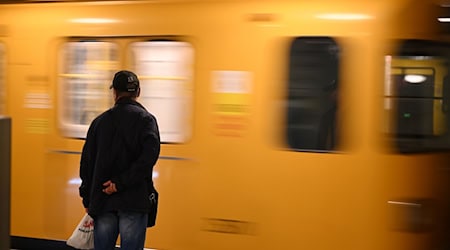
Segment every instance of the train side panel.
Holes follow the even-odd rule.
[[[160,249],[426,249],[436,241],[434,232],[423,225],[428,218],[428,210],[409,208],[442,199],[446,183],[448,156],[444,154],[401,154],[391,151],[392,145],[380,138],[383,120],[382,101],[385,72],[384,56],[394,51],[389,41],[393,38],[408,39],[429,37],[435,31],[417,16],[414,30],[406,30],[388,23],[399,23],[395,16],[413,3],[420,9],[419,1],[344,1],[337,3],[330,1],[303,2],[299,1],[216,1],[170,2],[125,2],[10,4],[0,6],[0,25],[8,30],[0,39],[7,53],[6,79],[7,87],[6,111],[13,119],[11,235],[24,237],[57,240],[67,240],[84,212],[78,193],[78,166],[83,140],[63,136],[58,119],[61,106],[61,54],[66,42],[90,39],[111,41],[119,47],[118,66],[128,68],[133,66],[127,58],[130,42],[155,39],[182,41],[191,45],[194,52],[190,125],[192,129],[190,137],[182,143],[167,143],[162,145],[161,157],[155,167],[154,181],[160,194],[160,203],[156,228],[148,229],[146,247]],[[301,37],[330,37],[339,49],[339,83],[337,121],[338,145],[332,150],[299,150],[291,147],[286,137],[287,123],[289,56],[293,41]],[[418,218],[420,230],[415,231],[412,224]]]

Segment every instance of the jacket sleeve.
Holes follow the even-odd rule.
[[[93,169],[94,168],[92,159],[96,149],[94,145],[95,144],[92,126],[92,124],[88,132],[85,143],[83,147],[80,162],[80,166],[79,173],[81,181],[81,184],[79,188],[79,194],[82,199],[83,206],[88,209],[90,200],[90,193],[92,181],[92,177]]]
[[[137,159],[131,163],[128,169],[117,176],[112,177],[111,179],[116,185],[118,192],[122,191],[134,185],[138,185],[146,180],[151,180],[152,176],[153,167],[156,163],[158,159],[160,152],[160,140],[159,131],[156,119],[152,116],[146,116],[144,119],[144,125],[142,130],[142,134],[138,136],[140,145],[141,145],[139,154],[137,155]]]

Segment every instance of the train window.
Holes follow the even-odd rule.
[[[78,41],[76,42],[68,42],[63,46],[61,71],[59,77],[60,82],[58,106],[61,108],[58,111],[59,121],[62,132],[64,136],[74,138],[85,138],[89,126],[92,120],[99,114],[112,106],[113,102],[112,93],[109,88],[113,76],[118,67],[118,49],[116,44],[108,42],[86,41]]]
[[[334,149],[336,144],[336,117],[337,103],[336,99],[338,86],[339,49],[337,44],[332,38],[326,37],[299,37],[294,40],[290,47],[288,97],[287,108],[287,141],[291,149],[306,151],[329,151]]]
[[[192,77],[193,49],[190,43],[174,41],[159,41],[146,41],[133,43],[130,50],[133,64],[136,72],[140,78],[142,87],[140,101],[145,107],[157,117],[160,129],[161,141],[168,143],[178,143],[185,142],[190,136],[191,131],[190,124],[192,109],[191,105],[192,93]]]
[[[3,45],[1,43],[0,45],[0,115],[4,115],[6,111],[6,107],[5,109],[6,103],[6,94],[5,71],[5,50]]]
[[[448,74],[448,57],[446,46],[433,42],[412,40],[402,41],[398,52],[394,55],[389,55],[385,57],[386,72],[384,94],[384,110],[385,116],[383,130],[399,152],[417,152],[438,150],[450,148],[448,114],[449,89]]]

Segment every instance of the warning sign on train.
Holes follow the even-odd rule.
[[[250,100],[252,88],[252,76],[251,72],[245,71],[214,71],[212,72],[213,114],[213,128],[215,134],[223,136],[242,136],[247,129],[248,125],[248,116],[250,112]]]

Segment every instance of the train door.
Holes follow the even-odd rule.
[[[129,66],[139,75],[141,82],[141,91],[140,102],[152,113],[156,116],[160,130],[161,140],[163,144],[159,160],[154,170],[154,179],[156,187],[160,192],[160,202],[156,230],[150,230],[148,240],[151,246],[158,248],[192,247],[198,228],[198,217],[200,217],[197,205],[199,197],[198,170],[198,139],[199,135],[193,133],[194,125],[194,46],[188,41],[169,39],[154,38],[142,41],[133,41],[129,43],[128,50]]]
[[[49,120],[54,122],[48,124],[48,130],[44,141],[46,152],[44,152],[45,160],[42,169],[44,176],[42,199],[45,204],[44,209],[40,213],[49,218],[56,216],[61,219],[45,221],[41,227],[36,227],[36,237],[44,237],[49,234],[54,238],[67,238],[65,232],[69,232],[82,217],[84,210],[80,202],[78,188],[80,184],[79,173],[80,155],[90,122],[98,115],[113,105],[112,95],[109,86],[115,70],[120,67],[121,57],[119,44],[112,40],[91,38],[93,39],[73,39],[63,40],[57,52],[56,71],[55,87],[54,88],[55,112],[49,115]],[[19,235],[24,233],[18,231]]]
[[[386,74],[384,86],[383,109],[385,113],[384,118],[383,131],[391,147],[390,157],[392,161],[389,167],[379,167],[385,171],[382,190],[386,191],[387,219],[386,228],[388,228],[387,245],[395,246],[399,249],[446,249],[448,245],[446,237],[448,233],[449,217],[447,212],[449,205],[448,191],[450,178],[448,150],[450,146],[449,99],[449,55],[447,45],[430,41],[418,40],[405,40],[395,42],[399,45],[395,52],[385,57]],[[402,159],[395,164],[394,158]]]

